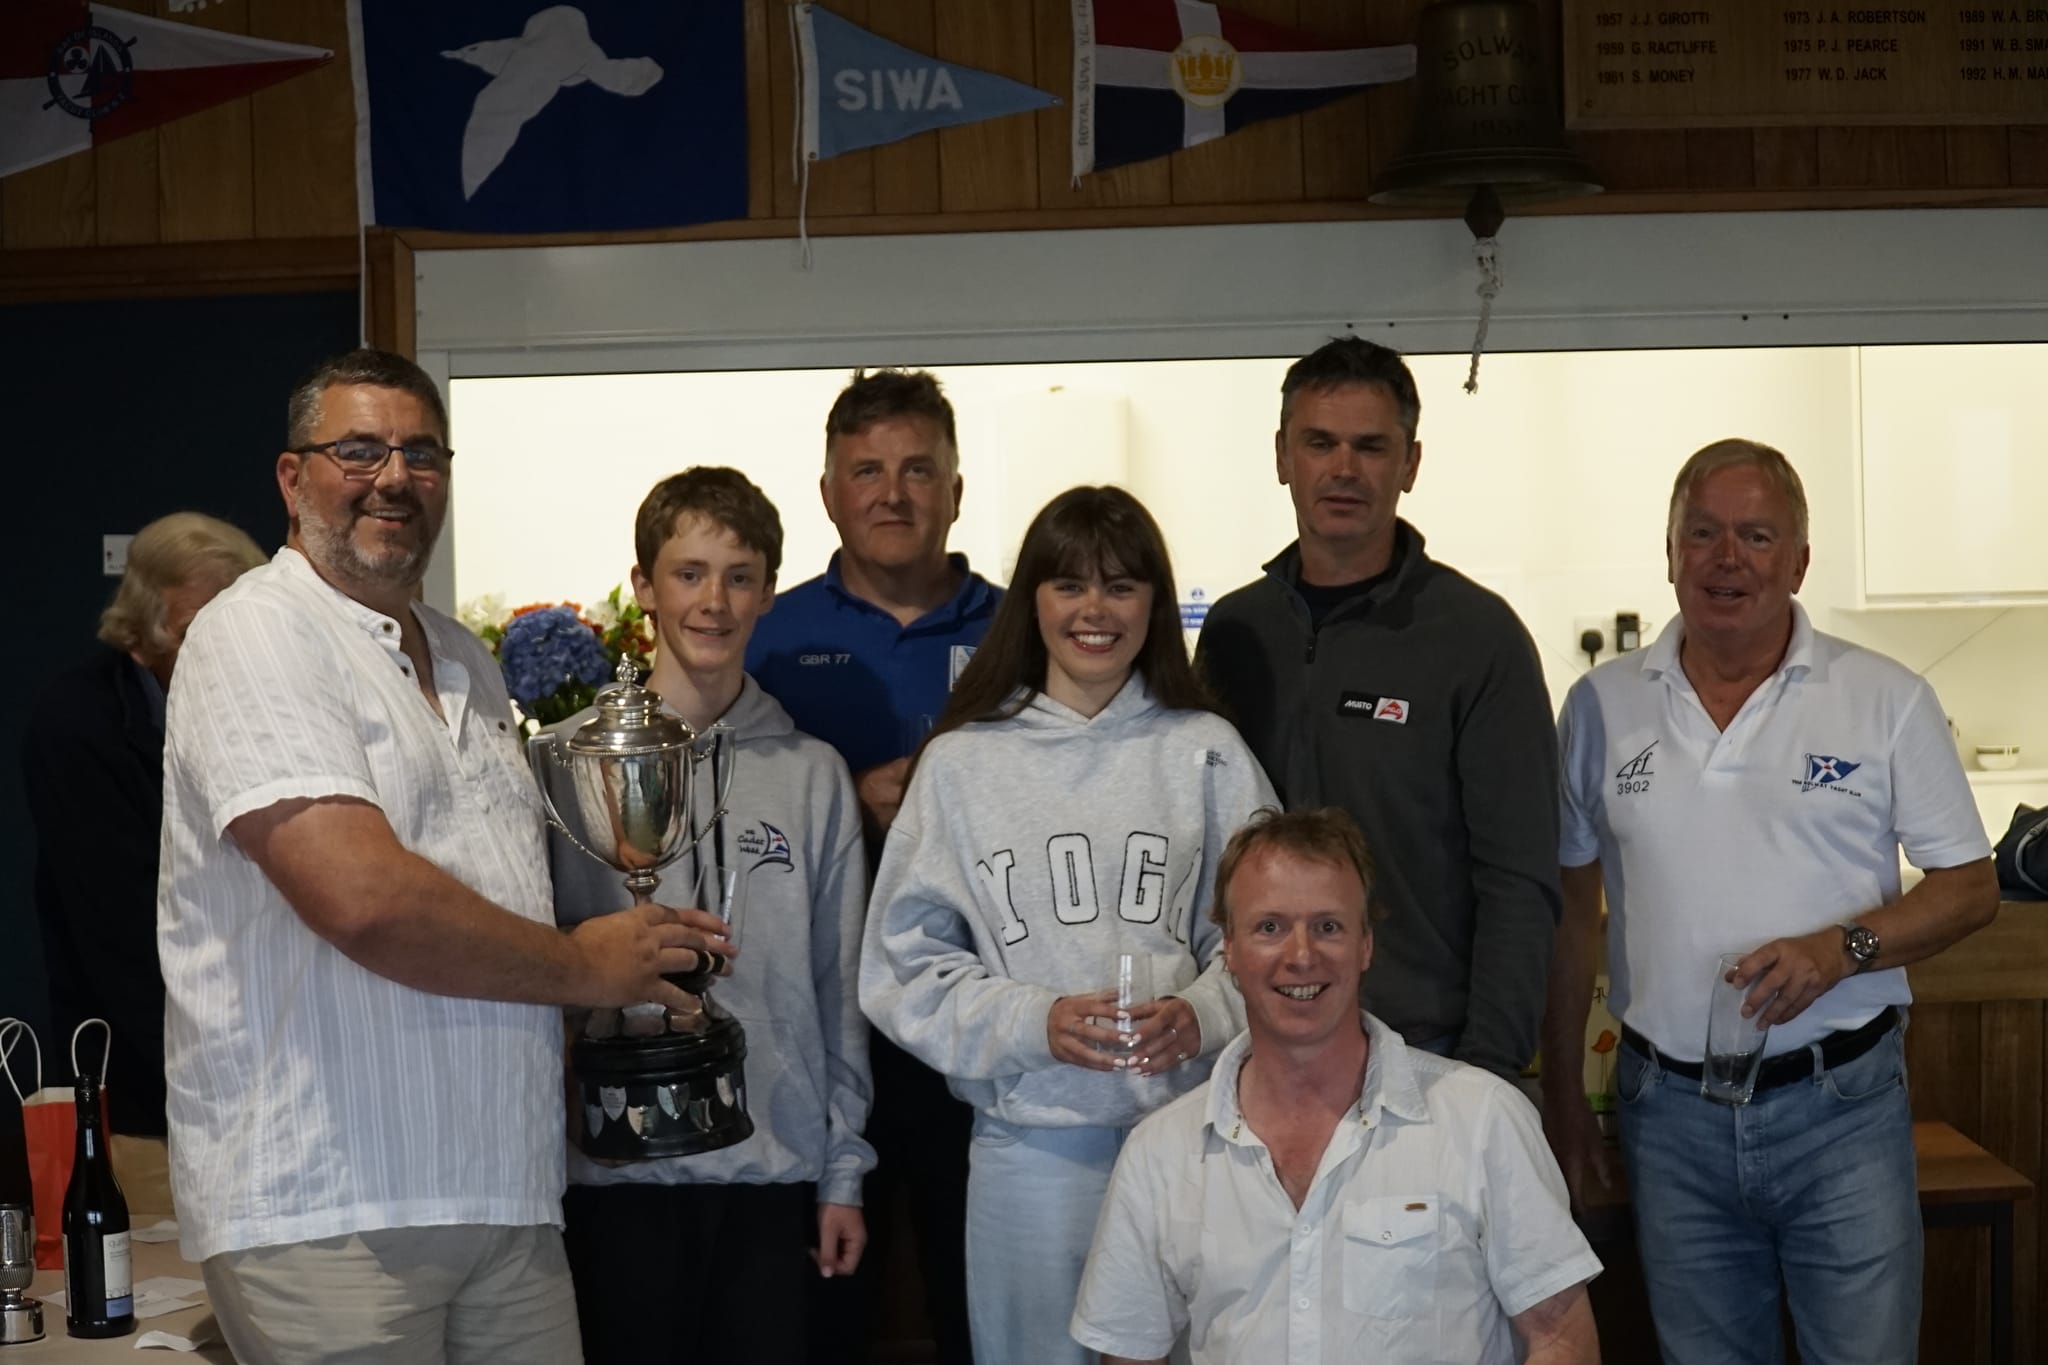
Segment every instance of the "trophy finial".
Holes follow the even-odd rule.
[[[639,672],[628,654],[622,653],[614,673],[614,680],[619,683],[629,685],[638,684]]]

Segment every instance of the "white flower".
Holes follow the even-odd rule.
[[[600,599],[587,607],[584,613],[585,618],[600,629],[608,631],[619,623],[620,613],[609,600]]]
[[[474,634],[491,627],[502,628],[512,615],[502,593],[489,593],[471,599],[459,606],[457,615],[461,623]]]

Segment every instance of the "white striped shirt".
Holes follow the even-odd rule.
[[[413,990],[358,965],[315,934],[225,831],[236,818],[292,798],[355,797],[380,807],[400,842],[506,909],[537,922],[554,922],[541,815],[497,668],[482,644],[450,618],[418,605],[445,722],[425,701],[399,646],[400,624],[332,588],[289,548],[218,596],[195,620],[181,652],[168,702],[158,940],[167,993],[166,1056],[172,1180],[185,1258],[196,1262],[222,1252],[402,1226],[559,1224],[564,1172],[560,1012],[548,1007],[446,997]]]

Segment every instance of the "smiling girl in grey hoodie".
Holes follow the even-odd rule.
[[[1274,796],[1254,757],[1212,706],[1189,667],[1164,540],[1146,509],[1122,489],[1082,487],[1060,494],[1030,524],[1008,594],[918,761],[878,869],[861,959],[860,1006],[886,1035],[946,1076],[954,1093],[977,1108],[968,1193],[967,1265],[971,1326],[978,1365],[1082,1363],[1087,1357],[1066,1330],[1102,1197],[1122,1139],[1143,1116],[1204,1080],[1210,1057],[1242,1027],[1242,1003],[1217,958],[1221,932],[1207,918],[1216,861],[1230,832]],[[1156,1000],[1132,1006],[1121,1034],[1113,987],[1122,953],[1146,960]]]

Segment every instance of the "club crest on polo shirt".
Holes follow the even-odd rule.
[[[742,855],[756,858],[750,872],[770,865],[793,869],[791,846],[783,832],[771,824],[763,821],[745,829],[736,837],[735,846]]]
[[[1654,752],[1660,740],[1652,740],[1649,745],[1618,768],[1615,773],[1615,793],[1620,796],[1640,794],[1647,792],[1655,774],[1651,765]]]
[[[1862,766],[1861,762],[1851,761],[1835,756],[1806,753],[1804,757],[1804,773],[1797,783],[1802,792],[1824,790],[1860,798],[1863,792],[1841,784]]]
[[[1360,692],[1347,691],[1341,694],[1338,710],[1339,715],[1366,718],[1399,725],[1407,725],[1412,707],[1407,699]]]

